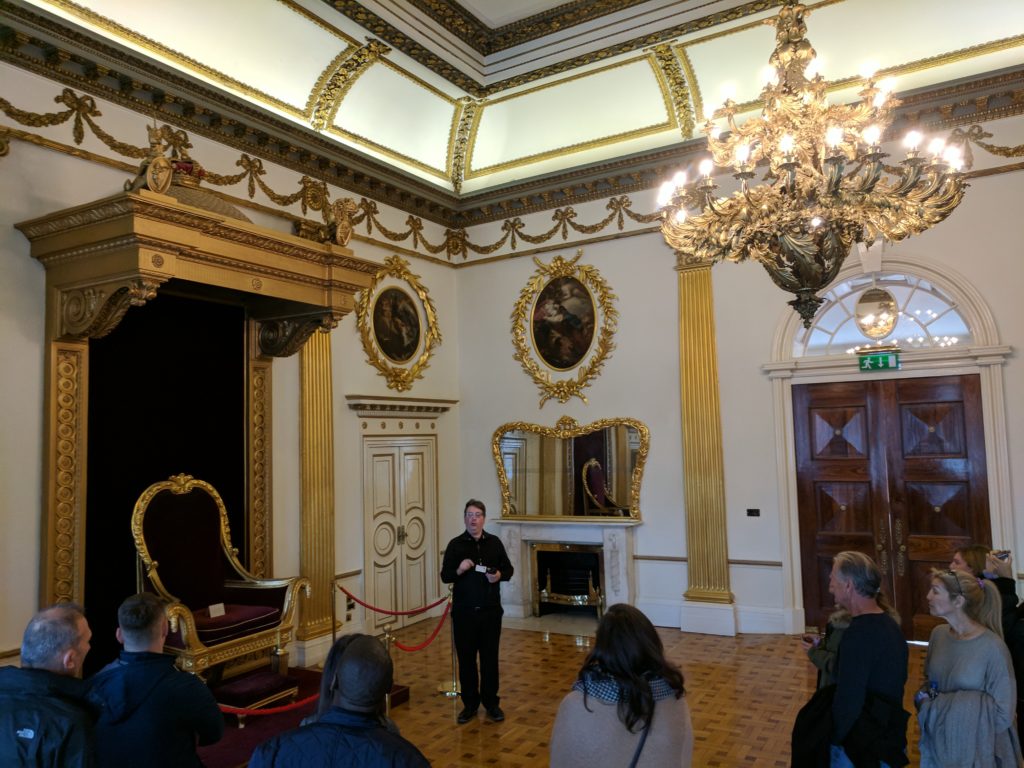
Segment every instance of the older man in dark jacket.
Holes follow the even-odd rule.
[[[93,714],[86,701],[86,687],[80,678],[83,661],[90,648],[91,631],[80,608],[72,604],[63,604],[41,611],[32,618],[25,631],[21,649],[21,668],[10,666],[0,667],[0,766],[59,766],[63,768],[87,768],[93,765]]]
[[[90,696],[101,708],[96,734],[97,758],[100,766],[140,765],[149,768],[183,768],[203,766],[196,752],[196,741],[204,745],[219,741],[224,731],[223,717],[211,692],[200,679],[176,668],[174,656],[161,653],[169,628],[162,601],[153,594],[141,593],[127,598],[119,608],[117,638],[125,646],[119,657],[93,678]]]

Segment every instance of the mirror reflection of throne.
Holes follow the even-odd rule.
[[[137,554],[138,591],[153,591],[166,601],[170,628],[165,651],[176,655],[179,668],[209,678],[210,684],[270,665],[269,673],[249,676],[249,682],[233,686],[244,690],[245,706],[263,705],[295,694],[294,680],[286,677],[298,589],[310,590],[306,578],[257,579],[242,566],[231,543],[227,512],[219,494],[210,484],[183,474],[149,486],[135,503],[131,526]]]
[[[586,501],[586,514],[613,515],[629,515],[629,508],[618,503],[612,496],[606,481],[606,476],[603,468],[597,458],[591,458],[584,463],[581,472],[581,483]]]

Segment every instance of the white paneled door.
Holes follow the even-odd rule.
[[[412,610],[436,599],[438,568],[436,466],[436,443],[433,437],[364,437],[364,494],[366,593],[372,606],[390,610]],[[421,617],[394,616],[368,611],[367,623],[372,633],[381,632],[388,627],[394,630],[418,621]]]

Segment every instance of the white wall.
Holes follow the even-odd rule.
[[[503,422],[523,420],[552,426],[562,414],[584,423],[607,417],[630,415],[651,429],[651,449],[641,496],[643,524],[635,530],[636,555],[667,559],[637,561],[638,603],[661,624],[677,623],[686,583],[686,548],[680,420],[677,321],[677,281],[673,256],[657,232],[625,236],[639,227],[628,223],[620,238],[583,245],[583,262],[597,267],[616,295],[620,317],[615,349],[601,374],[585,392],[590,403],[550,401],[541,409],[539,390],[512,357],[510,314],[520,291],[536,268],[531,258],[520,256],[457,269],[413,257],[409,260],[437,305],[443,341],[410,397],[458,400],[459,404],[437,419],[441,545],[461,530],[461,503],[471,495],[484,499],[494,519],[500,511],[500,495],[490,449],[491,433]],[[42,267],[28,256],[28,243],[12,224],[120,191],[127,173],[14,140],[9,155],[0,159],[0,249],[4,279],[0,281],[0,398],[0,583],[20,586],[0,591],[0,652],[17,646],[26,620],[37,606],[41,514],[45,281]],[[759,367],[770,360],[772,336],[787,316],[789,296],[774,287],[759,266],[723,264],[713,269],[723,427],[729,555],[732,560],[755,561],[730,568],[741,631],[779,631],[793,602],[777,563],[791,559],[785,514],[779,510],[771,384]],[[947,223],[891,249],[948,265],[965,275],[990,305],[1005,344],[1020,347],[1024,322],[1021,196],[1024,172],[975,179],[964,202]],[[336,572],[362,569],[361,426],[345,395],[396,396],[365,359],[351,314],[332,333],[335,396]],[[275,360],[273,378],[273,530],[275,574],[299,571],[299,359]],[[1024,510],[1024,366],[1015,353],[1003,369],[1013,506]],[[1,64],[2,95],[20,108],[52,112],[59,85]],[[103,102],[101,125],[119,139],[144,144],[146,118]],[[239,152],[193,136],[193,155],[215,172],[229,173]],[[997,144],[1024,143],[1024,118],[990,123]],[[278,191],[296,190],[299,174],[268,164],[267,182]],[[354,239],[355,255],[379,263],[394,251]],[[603,219],[604,200],[576,207],[580,223]],[[70,125],[32,130],[71,145]],[[550,228],[550,212],[526,218],[528,232]],[[541,260],[576,254],[575,234],[562,249],[538,255]],[[382,217],[393,229],[403,229],[404,214],[382,207]],[[633,195],[636,211],[651,210],[651,196]],[[1024,553],[1024,526],[1017,524],[1014,545]],[[111,157],[111,153],[90,136],[84,146]],[[286,222],[254,214],[260,222],[286,229]],[[437,225],[427,224],[432,243],[441,239]],[[746,508],[760,508],[760,518],[746,517]],[[245,197],[244,184],[228,192]]]

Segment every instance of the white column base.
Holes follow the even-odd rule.
[[[682,631],[713,635],[732,636],[737,635],[737,617],[735,604],[722,604],[688,601],[684,600],[680,612],[680,627]]]
[[[319,637],[303,641],[293,641],[288,647],[290,658],[289,665],[300,667],[312,667],[323,663],[333,643],[333,639],[330,633]]]

